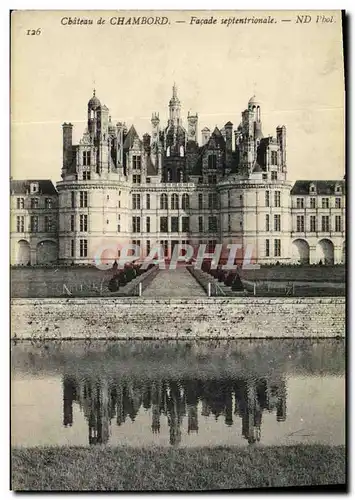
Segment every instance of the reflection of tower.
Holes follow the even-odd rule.
[[[247,439],[249,444],[252,444],[260,440],[261,433],[262,411],[257,395],[256,385],[254,380],[248,380],[245,384],[240,403],[240,411],[242,418],[242,434],[245,439]]]
[[[93,385],[92,390],[91,410],[89,416],[89,444],[104,444],[108,442],[109,436],[109,426],[110,422],[109,415],[109,401],[108,384],[107,380],[104,380]]]
[[[63,424],[65,427],[72,426],[73,422],[73,401],[75,398],[75,383],[71,378],[64,376],[63,381]]]
[[[160,382],[153,382],[152,393],[151,395],[152,399],[152,433],[156,433],[160,432],[160,417],[162,397],[162,387]]]
[[[188,433],[194,432],[198,432],[198,417],[197,404],[197,400],[194,405],[188,405]]]
[[[182,416],[181,412],[182,404],[179,384],[175,381],[172,381],[169,385],[170,392],[167,403],[168,417],[168,422],[170,434],[170,444],[176,446],[180,444],[181,440],[181,432]]]
[[[188,420],[188,433],[194,432],[198,432],[198,409],[197,411],[199,392],[199,385],[197,381],[188,379],[184,383],[185,394],[185,398],[187,408]]]
[[[229,426],[233,425],[233,409],[232,392],[232,388],[229,383],[228,385],[227,383],[225,398],[225,424]]]

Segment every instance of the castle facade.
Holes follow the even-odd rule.
[[[236,128],[230,120],[222,128],[202,129],[199,143],[198,115],[189,113],[183,121],[177,88],[174,84],[168,108],[168,120],[165,124],[156,112],[151,115],[151,132],[139,137],[133,124],[128,130],[124,122],[112,123],[109,110],[94,93],[87,106],[87,126],[78,144],[72,144],[73,125],[63,123],[63,163],[60,181],[54,186],[50,180],[11,180],[11,261],[12,265],[75,264],[94,264],[101,256],[116,260],[123,244],[138,244],[144,257],[157,245],[162,245],[165,256],[169,259],[176,244],[207,245],[207,251],[212,252],[217,243],[227,244],[238,243],[242,249],[252,245],[254,258],[259,264],[288,263],[345,263],[345,180],[313,181],[297,181],[293,185],[287,178],[286,126],[277,126],[275,136],[264,135],[262,128],[262,108],[255,96],[250,99]]]

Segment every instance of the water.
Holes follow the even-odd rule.
[[[23,342],[12,345],[12,445],[24,447],[37,446],[83,446],[99,444],[108,446],[127,445],[136,447],[167,446],[183,447],[233,445],[239,446],[258,445],[291,445],[301,443],[318,443],[336,445],[345,444],[345,341],[282,340],[264,341],[241,341],[155,342],[50,342],[35,344]]]

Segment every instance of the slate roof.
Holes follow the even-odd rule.
[[[158,174],[157,169],[152,162],[151,158],[148,154],[147,159],[147,176],[154,176]]]
[[[33,179],[31,180],[10,180],[10,193],[16,195],[25,195],[29,193],[30,189],[30,183],[39,183],[39,189],[38,194],[57,195],[57,191],[54,185],[51,180],[43,179]]]
[[[313,183],[316,189],[314,194],[321,195],[334,195],[340,193],[336,193],[335,188],[337,185],[342,187],[342,193],[345,193],[345,180],[300,180],[295,182],[295,183],[291,190],[291,195],[306,195],[310,194],[310,185]]]
[[[135,139],[138,139],[141,144],[141,141],[136,131],[134,126],[132,125],[129,130],[125,139],[123,146],[124,149],[130,149],[133,145]]]

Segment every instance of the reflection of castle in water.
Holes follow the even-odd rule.
[[[84,414],[89,426],[89,444],[108,443],[111,422],[115,417],[117,425],[123,424],[128,417],[134,422],[141,406],[152,413],[152,433],[160,432],[161,416],[167,417],[170,434],[170,444],[177,445],[181,442],[181,430],[183,418],[187,416],[188,424],[188,433],[198,432],[198,405],[201,401],[202,408],[201,415],[205,417],[214,416],[216,420],[222,415],[226,425],[232,426],[234,416],[242,418],[242,435],[250,444],[260,440],[263,411],[276,412],[276,418],[278,422],[286,420],[286,384],[284,378],[213,379],[204,381],[196,379],[170,380],[151,380],[146,382],[125,378],[109,381],[105,379],[79,379],[64,375],[63,384],[63,400],[64,426],[71,426],[73,422],[73,402],[77,402]]]

